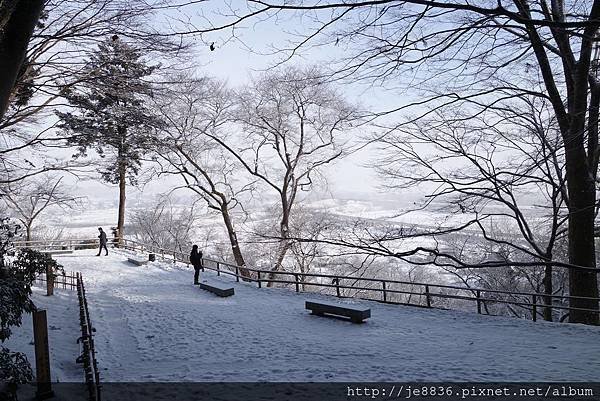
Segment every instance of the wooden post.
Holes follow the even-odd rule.
[[[337,297],[340,297],[339,279],[337,276],[334,280],[336,285],[336,289]]]
[[[478,314],[481,314],[481,307],[480,294],[480,290],[478,290],[476,291],[477,303],[477,310]]]
[[[220,276],[220,263],[218,262],[216,262],[217,271],[217,275]]]
[[[46,274],[47,292],[47,296],[51,296],[53,295],[54,285],[54,275],[51,267],[49,265],[46,270]]]
[[[41,400],[53,397],[54,394],[51,388],[50,362],[48,341],[47,320],[46,310],[37,310],[33,312],[33,323],[35,348],[36,370],[37,389],[36,394],[36,399]]]
[[[431,301],[429,287],[428,285],[425,285],[425,289],[426,299],[427,307],[430,308],[431,308]]]
[[[258,288],[261,288],[261,272],[259,271],[258,270],[257,275]]]
[[[535,323],[537,319],[537,298],[535,294],[533,295],[532,296],[532,318]]]
[[[387,298],[386,283],[385,281],[382,281],[383,293],[383,302],[387,302]]]
[[[235,269],[236,273],[236,282],[239,282],[239,267],[236,265]]]
[[[295,282],[296,292],[299,292],[299,277],[297,273],[294,273],[295,278]]]

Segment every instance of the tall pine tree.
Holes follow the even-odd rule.
[[[103,180],[109,183],[119,185],[119,207],[117,228],[120,242],[122,240],[125,215],[126,183],[135,184],[144,154],[152,150],[154,142],[154,130],[161,125],[161,121],[146,107],[145,102],[151,94],[152,87],[147,79],[158,66],[148,66],[141,58],[142,52],[115,36],[100,44],[96,53],[91,56],[79,84],[71,87],[65,91],[65,97],[74,109],[72,112],[56,112],[61,121],[62,134],[67,138],[69,144],[78,148],[78,152],[74,157],[84,157],[90,149],[95,150],[104,161],[100,167],[100,173]]]

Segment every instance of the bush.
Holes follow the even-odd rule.
[[[64,272],[62,268],[50,255],[26,248],[19,251],[13,263],[2,266],[0,270],[0,297],[2,308],[0,308],[0,341],[3,342],[12,335],[11,326],[19,327],[22,323],[22,313],[32,313],[36,308],[30,297],[32,284],[38,274],[43,273],[49,270],[52,275],[58,272]],[[15,399],[16,384],[25,383],[33,379],[33,375],[28,361],[24,354],[16,352],[11,352],[8,348],[0,347],[0,382],[6,389],[0,391],[4,398]]]

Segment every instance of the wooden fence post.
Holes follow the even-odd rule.
[[[338,297],[342,296],[340,294],[339,282],[339,278],[337,276],[334,280],[336,287],[337,298]]]
[[[535,323],[537,319],[537,299],[536,295],[533,295],[532,298],[532,318]]]
[[[217,275],[220,276],[220,263],[218,262],[216,262],[217,271]]]
[[[476,291],[477,303],[477,310],[478,314],[481,314],[481,307],[480,294],[480,290],[478,290]]]
[[[239,268],[236,264],[235,270],[236,274],[236,282],[239,282]]]
[[[46,270],[46,276],[47,296],[51,296],[53,295],[54,285],[54,275],[51,267],[48,266]]]
[[[50,363],[47,326],[47,316],[45,310],[37,310],[33,312],[33,323],[36,366],[36,376],[37,384],[36,399],[41,400],[53,397],[54,395],[51,386]]]
[[[386,302],[387,302],[387,298],[386,283],[385,281],[382,281],[383,293],[383,301]]]
[[[257,273],[257,278],[258,288],[261,288],[261,273],[259,270]]]
[[[431,308],[431,301],[429,287],[428,285],[425,285],[426,303],[428,308]]]
[[[294,273],[295,278],[295,282],[296,292],[299,292],[299,277],[297,273]]]

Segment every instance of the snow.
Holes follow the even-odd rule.
[[[38,308],[46,309],[49,341],[49,351],[51,358],[51,377],[61,382],[68,381],[81,381],[83,376],[81,365],[75,364],[75,360],[80,353],[80,346],[77,342],[77,338],[82,334],[79,324],[79,309],[76,291],[56,288],[52,297],[45,296],[46,290],[38,286],[33,286],[33,300]],[[34,342],[32,315],[23,315],[21,327],[13,328],[13,335],[2,345],[13,351],[25,352],[35,372]]]
[[[81,271],[84,277],[92,322],[97,330],[95,340],[103,381],[315,381],[600,381],[600,327],[528,321],[460,312],[381,304],[373,301],[341,300],[326,295],[299,293],[285,289],[258,289],[255,284],[234,282],[230,277],[217,277],[211,272],[201,273],[201,279],[231,284],[235,289],[234,297],[221,298],[192,285],[193,269],[166,262],[154,262],[144,266],[136,266],[125,261],[132,254],[121,250],[112,250],[109,256],[96,257],[94,249],[56,257],[67,271]],[[54,297],[45,297],[39,289],[34,296],[37,305],[47,307],[49,325],[58,328],[49,332],[53,375],[61,381],[81,381],[81,366],[74,363],[77,353],[77,297],[74,291],[59,289]],[[359,325],[345,320],[313,316],[303,307],[306,299],[349,303],[370,308],[372,317]],[[33,358],[30,322],[15,331],[7,347],[25,351]]]

